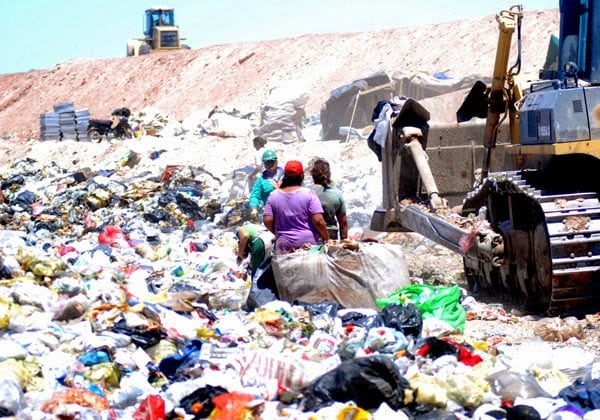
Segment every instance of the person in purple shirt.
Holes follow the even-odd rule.
[[[293,160],[286,163],[282,182],[279,188],[270,194],[264,207],[263,220],[264,225],[275,235],[275,253],[285,253],[300,249],[307,249],[311,246],[330,240],[323,214],[323,208],[317,195],[312,189],[302,186],[304,178],[304,170],[301,162]]]

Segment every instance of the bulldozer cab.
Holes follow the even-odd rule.
[[[153,7],[145,11],[144,28],[144,35],[154,50],[175,49],[181,48],[178,28],[175,24],[173,8],[159,7]]]
[[[153,7],[145,11],[143,31],[145,37],[150,38],[153,36],[154,28],[158,26],[175,26],[174,13],[174,8]]]
[[[143,22],[143,38],[137,38],[128,40],[127,45],[127,56],[134,56],[165,52],[183,49],[190,49],[189,45],[181,44],[185,38],[181,38],[178,26],[175,25],[174,8],[163,6],[154,6],[145,10]]]

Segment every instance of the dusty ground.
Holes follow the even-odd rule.
[[[94,118],[105,118],[115,107],[126,106],[135,111],[152,107],[177,120],[186,120],[193,114],[205,115],[216,105],[226,109],[236,108],[246,112],[257,112],[269,89],[283,81],[294,80],[303,82],[310,97],[305,109],[309,116],[317,114],[333,89],[381,70],[394,74],[413,74],[418,71],[430,73],[442,71],[451,76],[460,77],[470,74],[491,75],[497,39],[497,25],[492,15],[482,18],[428,26],[349,34],[313,35],[267,42],[218,45],[203,49],[151,56],[97,60],[76,60],[58,64],[52,68],[21,73],[0,75],[0,167],[29,156],[37,160],[52,160],[67,168],[114,166],[118,159],[133,149],[143,157],[140,165],[150,170],[159,170],[167,164],[190,164],[204,167],[215,176],[224,179],[231,175],[232,170],[245,165],[254,154],[250,144],[251,135],[229,138],[214,138],[191,136],[169,138],[145,136],[140,139],[95,144],[68,141],[48,143],[39,141],[39,114],[51,111],[54,104],[73,101],[78,109],[88,108]],[[312,127],[307,132],[307,142],[273,146],[279,153],[306,161],[316,155],[329,158],[337,177],[356,181],[357,185],[346,185],[347,189],[370,191],[363,201],[375,200],[380,193],[379,164],[364,143],[359,141],[319,143],[318,129]],[[462,261],[458,256],[417,236],[407,235],[393,239],[404,244],[412,276],[436,283],[462,282]],[[536,317],[524,316],[505,305],[505,311],[491,311],[487,319],[474,319],[468,322],[465,334],[475,339],[516,344],[535,335],[534,328],[539,322]],[[550,34],[558,29],[558,10],[526,11],[523,22],[523,72],[533,77],[544,62]],[[578,345],[599,355],[600,325],[596,317],[580,321],[585,333],[582,339],[570,339],[568,343]],[[159,160],[149,160],[149,153],[158,150],[165,150]]]

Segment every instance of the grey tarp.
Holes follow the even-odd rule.
[[[320,120],[322,127],[322,140],[346,139],[346,134],[340,134],[340,127],[351,127],[361,129],[372,124],[372,115],[373,109],[380,100],[390,99],[393,92],[393,83],[388,75],[382,71],[360,79],[356,80],[351,83],[341,86],[331,91],[330,97],[321,108],[320,115]]]

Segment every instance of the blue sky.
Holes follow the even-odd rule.
[[[357,32],[391,28],[397,28],[456,20],[494,14],[513,5],[516,1],[484,0],[302,0],[168,0],[155,2],[140,0],[0,0],[0,58],[0,74],[49,68],[61,62],[79,58],[105,58],[125,56],[127,39],[142,36],[142,19],[145,8],[160,4],[174,7],[176,22],[186,43],[194,49],[222,43],[268,40],[296,36],[311,33]],[[522,0],[525,10],[557,8],[559,0]]]

